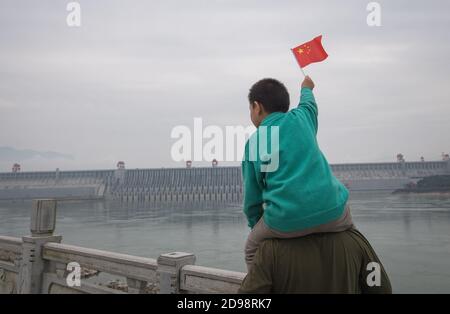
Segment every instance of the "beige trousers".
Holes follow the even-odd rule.
[[[349,205],[347,205],[342,216],[337,220],[321,225],[315,227],[293,232],[282,232],[272,229],[265,224],[263,218],[259,219],[258,223],[252,229],[247,239],[245,247],[245,261],[247,265],[248,271],[253,262],[257,250],[261,242],[267,239],[277,238],[282,239],[295,238],[304,236],[315,233],[334,232],[341,232],[355,226],[353,224]]]

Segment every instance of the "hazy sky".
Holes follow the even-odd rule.
[[[202,117],[204,125],[250,125],[247,94],[251,84],[262,77],[274,77],[284,82],[291,93],[291,107],[297,105],[302,75],[289,49],[320,34],[329,57],[325,62],[311,65],[304,70],[316,81],[315,95],[319,106],[319,144],[331,163],[381,161],[393,161],[397,152],[402,152],[407,160],[438,159],[443,151],[450,152],[450,1],[380,1],[382,12],[382,27],[369,27],[366,22],[368,1],[253,1],[239,0],[139,1],[81,0],[81,28],[68,27],[66,23],[68,1],[2,0],[0,4],[0,146],[72,154],[73,159],[47,159],[42,157],[20,160],[23,170],[113,168],[118,160],[125,160],[127,168],[184,166],[171,160],[170,149],[175,140],[169,138],[172,128],[181,124],[193,127],[193,117]],[[0,171],[9,171],[12,161],[4,159],[0,161]]]

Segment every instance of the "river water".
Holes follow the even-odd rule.
[[[240,207],[229,206],[213,207],[198,209],[160,206],[157,208],[140,205],[120,204],[115,202],[91,201],[63,202],[58,205],[56,233],[62,235],[64,243],[154,258],[160,254],[175,251],[193,252],[197,257],[196,264],[232,270],[245,271],[243,256],[243,247],[249,230]],[[360,231],[368,238],[384,265],[390,277],[395,293],[450,293],[450,195],[394,195],[384,192],[352,192],[350,202],[354,221]],[[29,225],[31,202],[1,202],[0,207],[0,235],[21,236],[29,233]]]

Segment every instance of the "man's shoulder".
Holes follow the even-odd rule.
[[[336,242],[344,243],[355,245],[362,243],[367,244],[367,240],[355,229],[348,229],[348,230],[340,232],[316,233],[300,237],[284,239],[274,238],[265,240],[261,243],[260,248],[264,250],[276,250],[285,249],[290,250],[296,248],[316,246],[321,246],[325,245],[336,244]]]
[[[262,241],[259,247],[259,250],[263,251],[272,252],[276,255],[278,251],[283,250],[291,250],[295,248],[298,248],[304,245],[304,243],[308,241],[306,237],[298,237],[296,238],[282,239],[278,238],[274,238],[266,239]]]

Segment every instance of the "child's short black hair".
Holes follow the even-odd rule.
[[[287,112],[289,109],[290,101],[289,94],[284,84],[275,79],[271,78],[264,78],[254,84],[251,88],[249,92],[248,99],[251,104],[256,101],[259,102],[267,113],[278,112]]]

